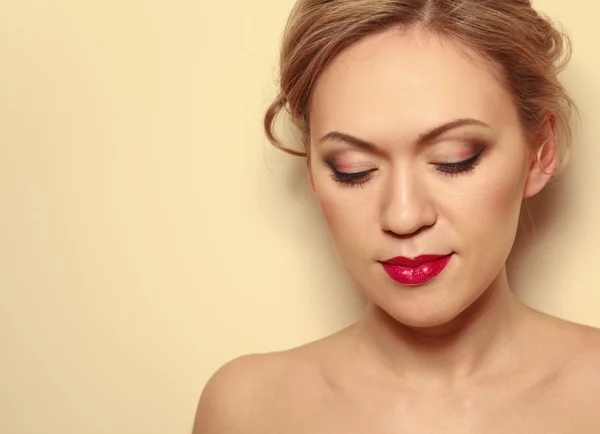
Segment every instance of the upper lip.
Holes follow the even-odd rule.
[[[422,255],[412,259],[401,256],[385,260],[383,263],[391,265],[414,268],[422,265],[428,263],[436,261],[451,255]]]

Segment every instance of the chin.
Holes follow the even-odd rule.
[[[394,321],[407,327],[417,331],[436,333],[454,329],[458,327],[460,322],[461,314],[467,310],[470,303],[465,299],[458,297],[445,297],[435,291],[429,294],[419,293],[406,294],[402,297],[397,296],[392,299],[370,298],[374,305],[387,316]]]
[[[455,321],[459,316],[461,312],[457,311],[452,312],[446,311],[429,311],[423,308],[423,311],[413,312],[397,312],[394,314],[386,312],[389,315],[396,321],[401,324],[416,331],[436,333],[452,328]]]

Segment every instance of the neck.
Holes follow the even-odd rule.
[[[515,362],[514,355],[520,351],[518,336],[522,317],[526,308],[516,300],[509,287],[504,269],[488,289],[469,307],[449,323],[436,327],[424,329],[411,328],[398,322],[377,306],[369,304],[364,316],[354,327],[357,334],[361,359],[375,363],[379,371],[383,365],[384,370],[404,379],[443,385],[463,384],[467,380],[503,369],[509,369]]]

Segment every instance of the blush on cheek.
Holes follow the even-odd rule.
[[[476,199],[480,225],[484,225],[498,231],[498,235],[502,236],[504,229],[512,231],[514,226],[518,220],[522,198],[523,180],[521,174],[513,171],[496,177],[490,177],[489,181],[484,184]]]
[[[322,212],[332,236],[335,238],[347,239],[354,238],[359,233],[369,217],[365,213],[359,211],[365,211],[352,196],[351,192],[339,191],[353,188],[351,187],[340,187],[331,182],[332,185],[321,186],[317,193],[317,198]]]
[[[340,205],[330,193],[328,190],[328,188],[321,185],[317,185],[315,191],[321,210],[326,221],[331,231],[337,226],[335,222],[339,219],[340,209]]]
[[[335,208],[336,210],[335,204],[331,201],[320,199],[320,205],[325,219],[330,227],[335,224],[336,216]]]

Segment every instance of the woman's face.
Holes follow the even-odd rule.
[[[323,211],[339,255],[345,267],[369,299],[397,320],[412,327],[437,326],[449,322],[475,301],[494,281],[502,270],[515,238],[522,199],[538,192],[548,180],[532,167],[532,154],[521,129],[515,104],[489,67],[472,60],[450,43],[432,35],[419,32],[401,33],[396,30],[364,38],[334,59],[316,83],[310,106],[311,136],[310,181]],[[414,259],[423,255],[436,255],[411,264],[402,258]]]

